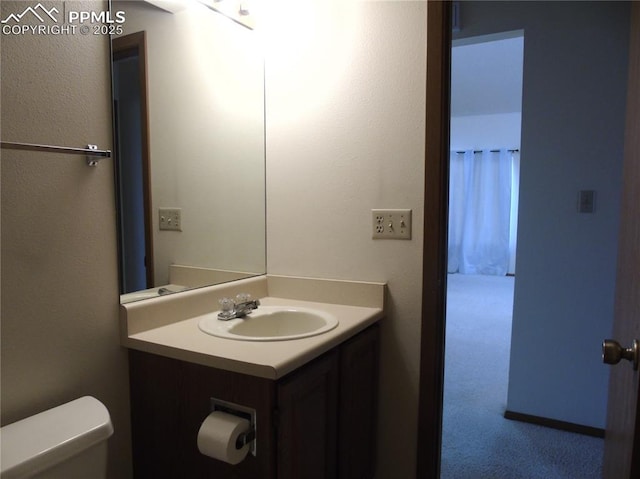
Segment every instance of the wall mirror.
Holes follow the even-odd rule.
[[[172,2],[156,0],[124,1],[112,0],[112,11],[125,11],[126,17],[122,34],[112,37],[114,110],[114,137],[121,288],[121,301],[126,302],[266,273],[265,212],[264,62],[258,38],[253,29],[198,2]]]

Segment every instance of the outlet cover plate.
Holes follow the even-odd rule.
[[[411,217],[412,209],[372,209],[372,239],[411,239],[411,228],[412,224]]]
[[[158,216],[159,224],[159,229],[161,230],[182,231],[181,224],[182,226],[181,217],[181,208],[159,208],[159,218]]]

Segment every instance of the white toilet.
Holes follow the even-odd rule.
[[[107,439],[113,434],[113,428],[108,410],[101,402],[89,395],[0,428],[0,479],[106,479]]]

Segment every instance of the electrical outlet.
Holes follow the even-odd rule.
[[[372,239],[411,239],[411,209],[374,209],[372,212]]]
[[[181,224],[181,208],[159,208],[159,229],[163,230],[182,231]]]

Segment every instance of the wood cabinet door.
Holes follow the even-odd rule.
[[[130,353],[130,371],[134,478],[139,479],[207,479],[212,477],[230,479],[276,479],[274,441],[271,427],[275,396],[275,381],[217,369],[133,350]],[[257,456],[249,455],[239,464],[233,465],[201,454],[197,447],[197,437],[200,426],[211,410],[211,397],[254,409],[256,413]]]
[[[371,479],[374,475],[374,471],[377,443],[376,439],[379,341],[379,326],[375,325],[343,344],[340,351],[340,376],[338,450],[338,478],[343,479]]]
[[[130,390],[132,433],[133,471],[135,479],[145,479],[149,478],[160,479],[178,477],[192,473],[183,469],[182,464],[188,464],[184,448],[178,447],[185,442],[184,427],[184,402],[180,393],[185,387],[182,371],[182,366],[179,362],[166,358],[131,350],[129,354]]]
[[[337,451],[336,436],[337,432],[338,364],[339,354],[335,349],[301,369],[282,379],[279,383],[277,396],[278,410],[277,473],[278,479],[332,479],[336,477],[337,465],[336,461]]]

